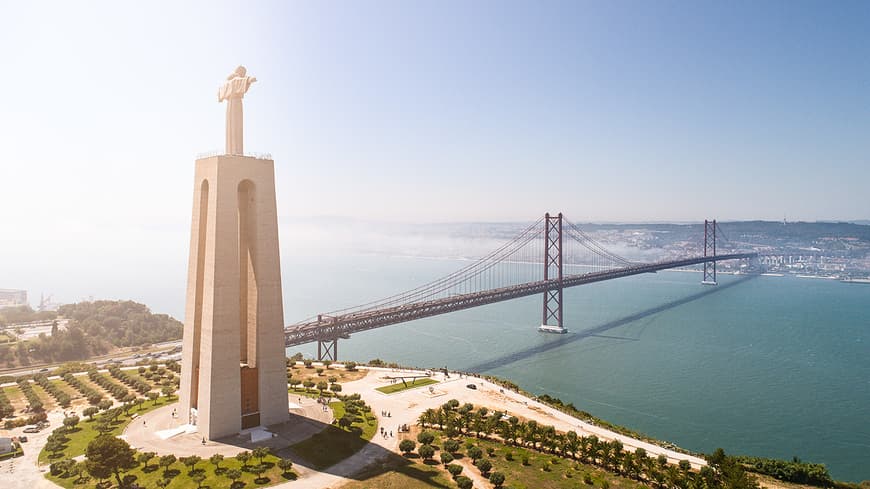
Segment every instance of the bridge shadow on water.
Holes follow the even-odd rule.
[[[520,351],[510,353],[468,368],[469,372],[486,372],[533,356],[537,354],[556,349],[590,337],[600,337],[612,339],[637,341],[637,339],[617,336],[610,336],[601,334],[613,329],[650,316],[675,308],[735,286],[757,277],[757,275],[745,275],[737,279],[718,286],[705,286],[703,291],[650,308],[638,312],[634,314],[613,320],[592,328],[571,334],[559,335],[558,339]]]

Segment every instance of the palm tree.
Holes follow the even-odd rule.
[[[573,431],[569,431],[569,432],[565,434],[562,444],[562,453],[563,457],[566,453],[570,452],[572,459],[576,459],[577,452],[580,446],[580,440],[578,437],[577,433]]]

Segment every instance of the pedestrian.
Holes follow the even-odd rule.
[[[388,436],[393,437],[393,433],[394,432],[390,431],[390,435]]]

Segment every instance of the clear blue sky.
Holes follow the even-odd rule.
[[[0,41],[5,69],[0,81],[0,190],[3,227],[0,254],[62,259],[72,253],[107,261],[106,249],[149,247],[156,262],[164,252],[186,257],[195,154],[223,147],[224,107],[216,101],[216,86],[241,62],[259,79],[245,98],[246,149],[275,155],[280,217],[335,216],[406,221],[534,220],[546,211],[564,211],[574,222],[727,219],[868,219],[870,209],[870,2],[737,1],[467,2],[1,2]],[[62,236],[64,251],[51,244]]]

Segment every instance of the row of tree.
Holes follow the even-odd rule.
[[[152,386],[140,379],[132,376],[125,372],[116,365],[112,365],[107,369],[112,376],[134,389],[141,394],[144,394],[150,391]]]
[[[66,408],[71,404],[71,397],[64,391],[59,388],[56,384],[52,382],[43,374],[38,374],[33,377],[35,382],[48,392],[57,402],[61,407]]]
[[[121,385],[114,382],[107,377],[101,374],[95,369],[90,369],[87,374],[89,379],[110,393],[116,399],[123,402],[123,399],[128,396],[129,392],[126,388]]]
[[[832,487],[834,482],[825,466],[821,464],[803,462],[797,456],[790,461],[757,457],[739,456],[737,460],[750,467],[753,472],[764,474],[785,481],[822,487]]]
[[[3,389],[0,389],[0,418],[5,418],[10,416],[14,414],[14,409],[5,393]]]
[[[442,442],[440,457],[441,462],[449,472],[460,489],[472,488],[472,482],[470,478],[461,475],[463,470],[461,465],[451,463],[456,459],[460,450],[460,441],[453,439],[447,439]],[[502,472],[492,472],[492,463],[488,460],[482,460],[483,452],[478,446],[470,445],[467,451],[468,456],[472,459],[472,463],[477,467],[483,477],[489,479],[496,489],[503,487],[506,477]],[[418,434],[417,441],[421,443],[417,451],[420,457],[426,460],[431,460],[434,456],[436,448],[433,444],[436,435],[429,431],[424,431]],[[406,456],[415,450],[416,444],[413,440],[405,439],[400,442],[399,448]]]
[[[86,384],[71,373],[68,372],[63,375],[63,380],[82,394],[88,401],[92,405],[98,405],[103,399],[103,395],[89,385]]]
[[[485,438],[495,435],[507,444],[549,453],[595,465],[623,476],[653,484],[657,487],[685,489],[703,488],[756,489],[758,484],[746,474],[741,464],[732,457],[726,457],[723,451],[720,457],[710,460],[710,466],[705,466],[697,473],[693,472],[688,461],[684,460],[677,465],[669,465],[665,456],[655,458],[648,456],[645,450],[626,451],[619,440],[605,441],[593,436],[580,436],[575,431],[559,432],[552,426],[542,425],[533,420],[523,421],[515,416],[505,419],[504,413],[466,404],[461,406],[454,398],[437,409],[428,409],[419,418],[420,425],[440,428],[448,438],[465,434]]]
[[[21,378],[17,382],[18,386],[25,396],[28,401],[28,410],[32,412],[40,412],[45,410],[42,402],[38,395],[34,391],[29,379]]]

